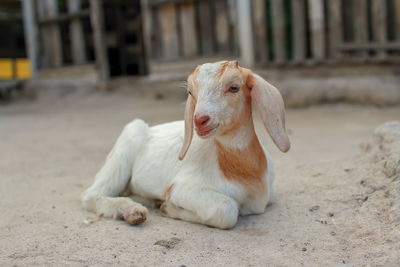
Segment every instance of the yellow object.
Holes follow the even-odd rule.
[[[6,58],[7,59],[0,59],[0,79],[14,79],[12,78],[21,79],[25,79],[30,78],[31,75],[30,68],[29,60],[24,58],[20,58],[15,60]],[[14,76],[13,74],[13,64],[15,64],[15,70],[16,72]]]
[[[13,77],[13,67],[12,60],[10,59],[0,59],[0,79],[12,79]]]
[[[30,64],[28,59],[24,59],[22,58],[16,60],[16,77],[19,79],[25,79],[30,78],[31,74],[30,68]]]

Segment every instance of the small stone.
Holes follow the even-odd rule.
[[[312,212],[316,211],[320,209],[320,206],[318,205],[316,205],[312,207],[308,210],[311,212]]]
[[[333,236],[337,235],[336,234],[333,230],[330,234]]]
[[[333,212],[329,212],[328,215],[329,217],[333,217],[334,215],[334,213]]]
[[[345,172],[349,172],[353,169],[350,168],[347,168],[346,167]]]
[[[175,247],[181,240],[178,238],[174,237],[166,240],[160,240],[154,243],[154,245],[157,245],[162,246],[168,249],[171,249]]]
[[[307,251],[307,249],[308,248],[304,247],[303,246],[302,251],[306,252],[304,251]]]

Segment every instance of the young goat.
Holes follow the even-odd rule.
[[[238,66],[237,61],[223,61],[199,65],[188,78],[187,83],[188,97],[183,121],[172,122],[150,127],[141,120],[135,120],[126,126],[109,154],[105,163],[97,175],[94,184],[84,192],[82,199],[84,208],[106,217],[123,218],[130,224],[140,224],[146,220],[147,209],[138,202],[147,203],[162,200],[161,213],[165,216],[203,224],[223,229],[232,228],[236,223],[239,215],[259,214],[263,213],[274,191],[272,185],[274,177],[272,164],[266,151],[260,143],[255,133],[252,116],[252,99],[256,106],[265,127],[276,145],[282,152],[289,151],[290,144],[285,128],[285,114],[283,100],[278,90],[252,71]],[[117,197],[127,188],[134,194],[130,197]],[[193,135],[194,127],[198,135]]]

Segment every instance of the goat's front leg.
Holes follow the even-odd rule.
[[[160,209],[162,215],[173,218],[204,224],[222,229],[228,229],[233,227],[237,222],[239,210],[237,202],[231,198],[218,192],[208,189],[202,189],[184,190],[184,189],[172,191],[169,197],[162,205]]]

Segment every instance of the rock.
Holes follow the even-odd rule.
[[[173,237],[172,238],[165,240],[160,240],[154,243],[154,245],[157,245],[162,246],[168,249],[171,249],[175,247],[181,240],[179,238]]]
[[[375,169],[380,169],[386,178],[383,182],[382,188],[386,189],[385,197],[389,198],[391,203],[390,208],[390,220],[400,225],[400,121],[390,121],[379,126],[375,129],[372,137],[369,143],[365,148],[370,160],[375,164]]]
[[[316,205],[312,207],[308,210],[311,212],[312,212],[316,211],[320,209],[320,206],[318,205]]]
[[[376,128],[373,135],[372,140],[370,145],[375,162],[380,162],[383,166],[383,171],[385,175],[389,178],[394,178],[400,175],[400,121],[392,121],[383,124]]]

